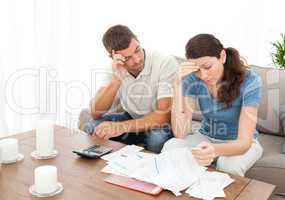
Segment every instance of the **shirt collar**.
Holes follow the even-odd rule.
[[[144,49],[145,60],[144,65],[144,67],[142,71],[138,76],[145,75],[149,75],[151,72],[151,67],[152,67],[150,63],[150,55],[148,51],[147,53]]]

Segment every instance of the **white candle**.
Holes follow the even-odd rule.
[[[57,182],[57,168],[54,166],[49,165],[46,165],[38,167],[34,170],[34,174],[35,188],[36,192],[41,194],[45,194],[55,192],[58,187]]]
[[[18,140],[13,138],[5,138],[7,139],[0,140],[0,144],[2,151],[1,155],[3,163],[4,162],[9,162],[16,161],[18,157]]]
[[[54,137],[53,122],[49,120],[40,120],[37,122],[36,137],[36,149],[37,155],[42,156],[47,156],[51,155],[54,149]]]

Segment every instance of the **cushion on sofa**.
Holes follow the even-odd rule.
[[[267,68],[255,66],[251,65],[250,68],[260,76],[262,80],[262,99],[259,107],[258,114],[258,118],[257,129],[261,132],[267,134],[277,135],[284,136],[283,130],[279,120],[280,112],[281,105],[285,105],[285,70],[278,69],[272,68]]]
[[[280,150],[282,147],[284,142],[283,137],[270,135],[266,134],[259,134],[259,135],[258,139],[262,146],[264,150],[264,152],[262,158],[258,161],[257,161],[255,165],[261,167],[268,167],[281,168],[285,170],[285,158],[284,154],[280,154]]]
[[[248,177],[252,178],[266,182],[271,183],[277,186],[276,191],[276,193],[281,194],[285,194],[285,186],[284,182],[285,178],[285,155],[280,153],[280,149],[281,149],[284,143],[284,138],[279,136],[275,136],[266,134],[260,134],[258,139],[262,146],[264,150],[263,155],[260,160],[258,160],[250,170],[246,173],[246,177]]]

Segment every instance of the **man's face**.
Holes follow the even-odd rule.
[[[138,41],[136,39],[132,39],[128,48],[121,50],[115,51],[115,54],[119,54],[123,56],[125,59],[124,63],[127,70],[128,71],[133,74],[137,74],[143,70],[144,66],[144,61],[145,59],[144,52]]]

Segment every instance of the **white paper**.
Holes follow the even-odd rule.
[[[191,152],[189,148],[178,148],[168,151],[164,152],[155,156],[154,158],[149,160],[139,167],[135,172],[135,173],[130,175],[131,177],[148,182],[155,184],[165,189],[172,191],[176,195],[180,194],[180,191],[184,190],[200,178],[199,177],[205,172],[206,168],[198,165]]]
[[[217,172],[211,172],[207,171],[201,176],[199,180],[190,186],[186,191],[189,195],[196,198],[207,199],[221,198],[225,198],[226,196],[224,192],[224,188],[226,187],[234,181],[234,179],[230,178],[228,174]]]
[[[181,195],[181,191],[187,189],[186,192],[191,196],[208,200],[213,199],[216,197],[226,197],[223,189],[233,182],[234,180],[230,178],[228,174],[217,172],[208,172],[206,167],[203,167],[198,164],[192,154],[191,149],[186,147],[182,148],[178,148],[163,152],[159,154],[156,154],[141,152],[142,148],[134,145],[129,145],[117,151],[102,158],[106,160],[108,165],[101,170],[102,172],[135,178],[142,181],[152,183],[170,191],[177,196]]]
[[[126,145],[126,146],[120,149],[119,150],[101,157],[103,159],[107,161],[112,161],[118,159],[122,157],[126,157],[133,154],[138,152],[144,149],[144,148],[139,146],[133,145]]]

